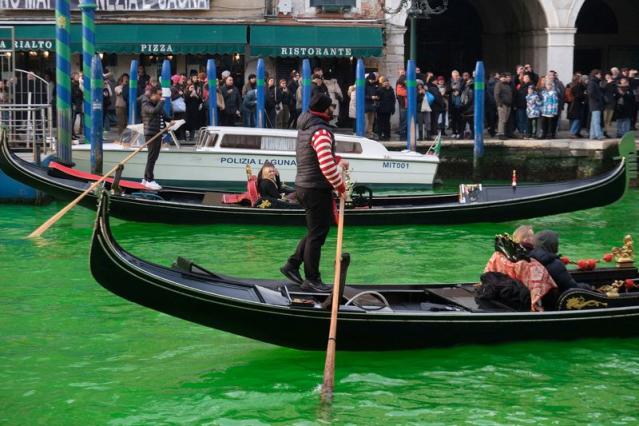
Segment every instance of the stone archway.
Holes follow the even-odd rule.
[[[636,19],[639,14],[639,4],[634,0],[579,0],[580,7],[571,11],[571,22],[576,28],[574,65],[576,70],[586,73],[595,68],[608,69],[613,66],[620,67],[632,67],[639,68],[639,29],[636,24]]]
[[[418,64],[424,68],[431,66],[438,72],[450,71],[455,68],[468,69],[477,59],[483,59],[488,70],[496,71],[507,70],[513,71],[513,67],[519,63],[531,63],[536,70],[545,71],[548,63],[548,53],[547,48],[549,35],[546,28],[558,25],[559,17],[552,4],[554,0],[454,0],[449,3],[449,10],[444,15],[436,16],[428,20],[420,20],[418,27],[418,46],[423,49],[430,47],[435,51],[444,52],[444,57],[432,64],[419,62],[429,60],[429,52],[418,52]],[[408,57],[408,37],[405,33],[409,25],[405,9],[394,15],[387,15],[387,71],[395,72],[395,67],[403,67],[404,59]],[[451,32],[443,31],[439,34],[435,31],[447,25],[454,25],[458,33],[451,39]],[[386,1],[388,8],[397,7],[399,0]],[[455,16],[445,16],[451,11],[459,13]],[[449,44],[449,51],[442,50],[445,45]],[[456,26],[456,18],[463,23]],[[429,32],[428,27],[435,28]]]

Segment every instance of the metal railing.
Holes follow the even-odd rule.
[[[39,147],[44,147],[45,154],[49,149],[53,149],[54,144],[52,122],[52,109],[50,105],[29,105],[7,104],[0,104],[0,125],[6,133],[9,144],[12,148],[27,148],[35,150]]]

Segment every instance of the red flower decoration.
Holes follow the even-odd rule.
[[[603,260],[608,263],[612,261],[613,257],[613,254],[611,253],[607,253],[603,256]]]
[[[582,270],[586,270],[588,266],[588,264],[587,260],[582,259],[577,262],[578,269]]]
[[[631,279],[626,279],[625,281],[625,285],[627,289],[631,289],[635,287],[635,284],[633,280]]]
[[[566,256],[562,256],[560,259],[562,263],[566,265],[571,263],[571,262],[570,258]]]
[[[590,270],[592,270],[596,268],[597,259],[588,259],[587,262],[587,268]]]

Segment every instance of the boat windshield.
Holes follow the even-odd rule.
[[[207,148],[213,148],[218,138],[218,132],[202,131],[199,136],[198,141],[197,139],[196,149]]]

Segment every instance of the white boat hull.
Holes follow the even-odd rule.
[[[241,190],[246,187],[246,166],[250,165],[255,175],[267,160],[277,166],[282,181],[291,184],[295,181],[296,167],[295,152],[290,150],[295,144],[296,132],[271,129],[209,128],[210,134],[222,134],[217,143],[210,146],[203,145],[199,148],[187,147],[162,149],[154,169],[155,180],[162,185],[223,190]],[[382,145],[369,139],[338,135],[338,143],[355,144],[361,147],[358,152],[338,154],[350,162],[351,178],[355,183],[377,188],[428,188],[432,186],[440,159],[434,155],[425,155],[413,152],[390,152]],[[126,148],[117,144],[103,144],[103,170],[108,171],[120,162],[133,151],[135,147]],[[144,149],[125,164],[123,178],[134,180],[142,180],[148,151]],[[220,138],[245,137],[263,137],[261,149],[225,148]],[[80,170],[90,171],[90,146],[77,144],[73,149],[73,160]]]
[[[281,180],[291,184],[295,182],[296,164],[294,156],[278,153],[264,153],[254,154],[170,149],[161,151],[154,170],[155,178],[159,183],[168,186],[195,187],[230,191],[245,188],[246,182],[246,166],[250,164],[255,174],[267,160],[276,165],[280,173]],[[438,165],[438,162],[412,161],[408,159],[366,159],[343,155],[345,159],[349,160],[351,169],[351,177],[355,183],[378,188],[431,188]],[[139,180],[144,176],[147,153],[145,149],[126,163],[123,174],[124,179]],[[105,147],[103,153],[103,171],[107,171],[114,167],[134,149]],[[79,170],[90,171],[90,149],[77,149],[73,148],[73,160]]]

